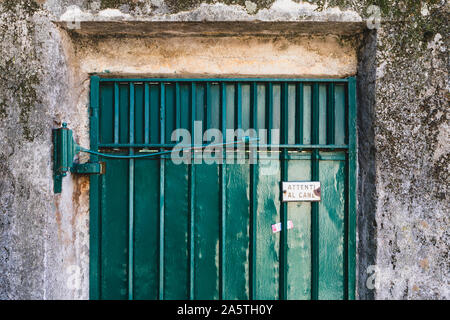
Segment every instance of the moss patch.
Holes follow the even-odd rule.
[[[125,5],[129,6],[130,10],[134,10],[138,6],[141,4],[138,0],[101,0],[100,7],[102,9],[110,8],[114,8],[116,9],[124,5]]]
[[[0,2],[0,11],[3,12],[13,12],[20,8],[20,10],[26,14],[27,15],[33,15],[40,7],[39,3],[37,1],[27,0],[3,0],[3,2]]]
[[[18,1],[10,0],[6,0],[0,4],[0,13],[4,18],[0,23],[0,41],[4,44],[0,46],[2,50],[2,57],[0,60],[0,94],[2,93],[0,109],[0,120],[5,120],[11,115],[18,118],[9,118],[5,126],[17,126],[16,130],[21,130],[24,140],[31,142],[39,134],[31,128],[39,128],[39,126],[33,126],[33,122],[32,115],[41,102],[37,89],[41,82],[41,73],[39,60],[37,52],[38,48],[38,44],[34,41],[35,25],[31,19],[40,7],[35,1],[29,0],[22,0]],[[17,113],[11,112],[17,109]]]
[[[202,3],[212,4],[217,3],[221,3],[229,5],[240,5],[245,7],[248,0],[224,0],[220,1],[214,0],[166,0],[165,2],[172,13],[176,13],[182,11],[193,9],[197,7]],[[254,0],[252,1],[256,6],[256,10],[252,13],[256,13],[259,9],[268,8],[276,1],[274,0]]]

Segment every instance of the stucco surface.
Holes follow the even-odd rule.
[[[89,244],[88,181],[86,177],[65,177],[62,195],[53,195],[51,148],[51,130],[67,120],[80,144],[88,146],[88,72],[141,73],[183,74],[204,73],[307,75],[312,76],[345,76],[357,73],[358,79],[358,139],[359,143],[358,222],[358,294],[361,299],[449,299],[449,214],[448,188],[449,184],[448,53],[448,26],[443,23],[448,15],[447,1],[409,12],[393,14],[376,29],[352,37],[337,35],[344,29],[330,28],[330,34],[305,38],[304,33],[290,37],[271,36],[268,40],[255,34],[246,38],[228,34],[230,47],[224,49],[225,38],[144,37],[121,35],[95,36],[101,25],[91,29],[89,36],[60,25],[84,20],[96,22],[139,21],[229,21],[229,30],[233,29],[233,21],[282,23],[306,21],[345,25],[365,21],[366,2],[330,1],[333,8],[318,12],[309,3],[280,0],[250,4],[239,1],[235,4],[188,1],[181,5],[174,1],[136,1],[2,0],[0,4],[0,186],[0,299],[59,299],[63,298],[86,299],[89,291],[88,274]],[[232,58],[245,52],[243,42],[252,44],[245,61]],[[148,59],[156,59],[156,64],[150,64]]]
[[[345,43],[337,37],[330,36],[318,38],[299,37],[294,40],[280,37],[274,38],[239,37],[233,37],[159,38],[155,39],[129,38],[81,39],[75,42],[77,59],[80,63],[80,71],[86,73],[108,71],[112,73],[145,74],[180,76],[193,75],[197,76],[218,75],[242,76],[251,75],[275,76],[336,77],[344,77],[356,74],[357,59],[356,50],[351,43]]]

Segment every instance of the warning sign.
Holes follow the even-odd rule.
[[[282,182],[282,202],[299,202],[303,201],[308,202],[316,202],[321,200],[321,187],[320,182],[316,181],[312,182]]]

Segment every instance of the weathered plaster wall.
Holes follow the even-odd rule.
[[[290,21],[317,21],[327,23],[358,23],[370,1],[333,0],[328,3],[343,9],[332,8],[321,12],[307,2],[299,4],[288,0],[207,4],[200,1],[56,0],[2,0],[0,4],[0,215],[0,299],[32,298],[88,298],[88,179],[65,177],[62,195],[53,196],[51,165],[51,129],[68,120],[81,145],[88,145],[88,71],[164,73],[196,71],[193,64],[185,71],[163,55],[167,48],[189,42],[186,38],[143,39],[134,35],[128,40],[108,36],[94,38],[64,30],[53,22],[61,19],[73,26],[79,21],[204,21],[269,21],[275,24]],[[358,290],[360,298],[433,299],[449,298],[449,215],[448,193],[449,177],[448,74],[447,3],[436,1],[409,1],[403,10],[392,0],[382,14],[391,20],[353,42],[343,37],[321,35],[308,40],[310,45],[297,41],[302,36],[279,38],[275,41],[251,37],[254,60],[262,52],[274,52],[274,58],[265,58],[258,72],[274,72],[267,66],[275,61],[280,74],[298,74],[342,76],[358,72],[360,179],[358,201]],[[195,39],[189,45],[191,58],[217,54],[222,38],[214,39]],[[210,72],[255,73],[246,66],[229,63],[230,71],[225,71],[213,61],[202,65]],[[136,50],[142,59],[130,60],[126,67],[118,62],[120,57],[130,59],[129,49]],[[335,55],[322,55],[318,49],[324,40]],[[296,58],[296,52],[314,60],[316,64],[308,65]],[[232,39],[233,48],[242,52],[241,39],[235,35]],[[106,49],[113,44],[117,50],[113,57]],[[158,65],[149,64],[147,58],[157,58]],[[229,52],[223,51],[222,62],[230,58]],[[366,273],[370,265],[376,265],[375,272]],[[320,62],[328,63],[329,68],[317,67]],[[178,53],[176,62],[187,63]],[[197,44],[206,51],[200,56]],[[351,50],[359,45],[358,56]],[[428,3],[427,12],[421,3]]]
[[[81,87],[68,69],[68,58],[63,49],[64,40],[59,30],[50,22],[46,13],[39,10],[38,6],[30,2],[5,1],[0,6],[0,78],[0,167],[0,274],[0,299],[78,298],[87,296],[87,278],[79,279],[85,285],[79,290],[68,290],[67,281],[69,275],[77,276],[77,270],[72,271],[68,266],[81,267],[79,275],[87,273],[88,236],[87,229],[78,227],[87,225],[87,206],[77,208],[79,203],[85,202],[83,193],[86,183],[82,178],[76,182],[66,178],[64,194],[56,196],[52,193],[51,129],[61,124],[61,119],[72,119],[72,127],[84,127],[87,117],[85,109],[81,110],[73,102]]]
[[[80,71],[85,72],[102,72],[106,70],[112,73],[145,74],[180,76],[194,75],[198,76],[227,74],[234,76],[256,75],[279,76],[291,76],[302,75],[306,77],[343,77],[356,74],[357,59],[356,50],[351,43],[343,43],[338,37],[332,36],[317,38],[300,37],[293,40],[280,37],[276,38],[263,38],[234,36],[209,38],[202,37],[143,38],[125,38],[81,39],[75,42],[77,48],[76,55],[80,63]]]
[[[407,31],[401,24],[386,24],[378,33],[378,43],[374,118],[376,195],[376,260],[378,281],[376,295],[378,299],[399,298],[450,298],[449,273],[449,217],[449,152],[450,148],[449,125],[448,39],[444,39],[448,33],[447,25],[443,25],[433,32],[417,30],[422,41],[403,39],[403,43],[395,43],[393,37]]]

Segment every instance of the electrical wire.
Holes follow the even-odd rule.
[[[112,154],[102,153],[84,148],[80,146],[80,152],[88,153],[100,156],[105,158],[128,159],[144,158],[162,155],[171,153],[174,151],[185,151],[195,149],[201,149],[207,147],[211,147],[231,145],[235,145],[239,143],[248,143],[252,141],[256,141],[260,138],[254,138],[244,137],[242,141],[239,141],[227,143],[213,144],[187,147],[178,149],[176,146],[173,150],[157,152],[143,155],[116,155]]]

